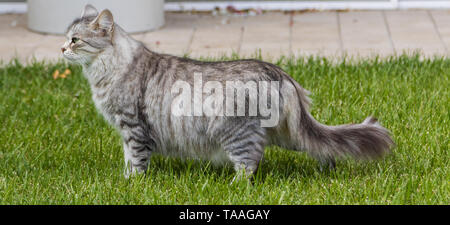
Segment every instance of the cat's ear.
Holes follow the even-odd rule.
[[[90,4],[87,4],[84,8],[81,15],[81,18],[89,17],[93,16],[97,16],[98,14],[98,12],[96,8]]]
[[[91,22],[91,26],[95,29],[104,29],[109,32],[110,32],[113,30],[114,24],[113,16],[111,12],[107,9],[105,9]]]

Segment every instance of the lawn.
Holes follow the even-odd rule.
[[[281,59],[276,63],[289,73],[304,87],[312,92],[312,114],[319,121],[330,125],[361,122],[368,115],[376,115],[384,126],[391,130],[396,145],[391,154],[382,160],[370,162],[358,162],[351,160],[339,160],[335,171],[321,172],[317,162],[303,153],[267,148],[264,162],[254,184],[244,181],[230,184],[234,174],[231,166],[215,166],[205,162],[168,158],[157,156],[152,158],[147,176],[141,176],[126,180],[123,176],[123,156],[121,140],[116,131],[103,120],[94,107],[87,82],[81,74],[81,68],[61,63],[46,63],[38,62],[25,66],[17,62],[3,63],[0,68],[0,204],[450,204],[449,121],[450,97],[450,59],[435,58],[422,60],[420,55],[408,56],[404,55],[383,59],[331,62],[322,58]],[[62,72],[67,68],[72,72],[65,78],[53,79],[55,69]]]

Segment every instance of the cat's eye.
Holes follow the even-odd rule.
[[[71,39],[72,43],[75,43],[79,41],[81,39],[74,37]]]

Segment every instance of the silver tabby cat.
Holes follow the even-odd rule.
[[[113,16],[109,10],[105,10],[100,13],[91,5],[87,5],[83,11],[82,16],[74,21],[67,29],[67,41],[62,48],[63,55],[68,60],[82,65],[84,74],[91,86],[95,106],[112,125],[117,128],[122,137],[125,161],[125,177],[146,171],[152,153],[185,157],[203,158],[215,161],[232,162],[239,176],[252,174],[256,171],[263,156],[265,146],[275,145],[288,149],[307,152],[320,161],[322,165],[335,166],[335,157],[350,156],[361,159],[370,159],[379,157],[388,152],[393,144],[388,131],[377,123],[376,119],[369,117],[361,124],[327,126],[319,123],[308,112],[309,101],[306,90],[277,66],[257,60],[243,60],[220,62],[204,62],[153,52],[146,48],[143,43],[135,40],[113,21]],[[275,127],[262,127],[260,117],[244,116],[174,116],[171,112],[171,105],[175,97],[171,92],[172,87],[176,81],[183,80],[192,83],[195,73],[201,73],[203,81],[216,81],[223,83],[230,80],[249,81],[279,81],[279,121]]]

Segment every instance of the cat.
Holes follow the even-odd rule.
[[[75,19],[66,31],[67,40],[61,50],[66,60],[82,65],[84,75],[89,82],[92,92],[92,98],[96,107],[106,120],[116,128],[122,137],[125,163],[125,177],[145,172],[148,167],[150,156],[154,153],[184,157],[202,158],[220,162],[231,162],[237,172],[236,177],[250,176],[256,172],[264,153],[265,146],[273,145],[297,151],[305,151],[324,165],[334,169],[336,157],[351,156],[357,159],[371,159],[378,158],[389,152],[393,145],[390,132],[379,124],[375,118],[369,117],[360,124],[329,126],[321,124],[312,117],[308,111],[309,103],[308,92],[278,66],[269,63],[252,59],[216,62],[205,62],[153,52],[127,34],[120,26],[115,23],[111,12],[106,9],[99,13],[92,5],[86,5],[80,18]],[[262,126],[263,121],[269,117],[258,112],[256,116],[251,114],[226,116],[215,114],[208,116],[203,114],[174,116],[174,101],[182,95],[174,90],[175,83],[182,81],[189,85],[196,85],[195,76],[203,81],[225,86],[230,81],[259,84],[263,82],[276,82],[277,86],[270,86],[270,97],[279,98],[274,104],[266,98],[260,102],[270,104],[276,115],[276,123],[271,126]],[[244,93],[245,112],[249,112],[251,104],[256,98],[260,98],[269,88],[255,92],[250,91],[251,85],[233,89],[231,93]],[[215,98],[217,109],[221,109],[223,100],[238,104],[238,100],[233,97]],[[187,111],[198,106],[198,102],[192,106],[186,101],[178,106],[187,106]],[[209,97],[208,93],[202,92],[199,97]],[[185,94],[189,97],[192,91],[188,90]],[[222,89],[215,89],[216,95]],[[237,110],[233,104],[231,110]]]

